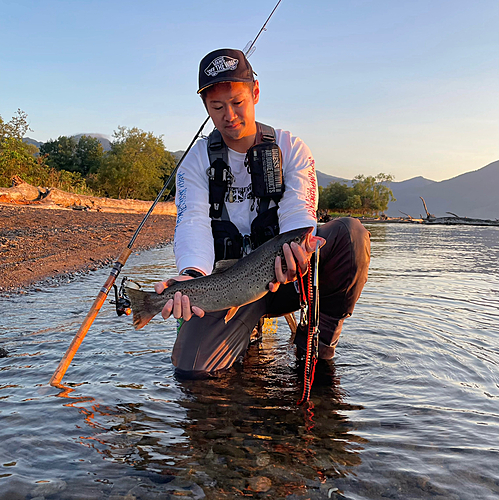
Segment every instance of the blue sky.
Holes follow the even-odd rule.
[[[300,136],[311,147],[319,171],[349,179],[358,174],[391,173],[399,181],[420,175],[437,181],[479,168],[499,158],[499,3],[495,0],[347,0],[312,1],[282,0],[250,59],[261,83],[261,99],[257,107],[257,119]],[[243,48],[256,34],[278,0],[254,0],[250,2],[202,1],[52,0],[0,0],[0,115],[7,120],[20,108],[28,113],[34,139],[44,141],[64,135],[94,132],[111,136],[118,126],[137,127],[163,137],[167,149],[174,151],[186,148],[206,115],[196,91],[198,62],[207,52],[222,47]]]

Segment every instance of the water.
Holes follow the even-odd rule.
[[[110,271],[106,269],[37,293],[1,298],[0,344],[10,355],[0,359],[0,499],[91,499],[248,498],[447,499],[497,499],[499,495],[499,228],[404,225],[372,225],[372,260],[369,280],[352,318],[346,321],[337,354],[333,377],[320,379],[312,390],[313,411],[295,406],[303,390],[285,320],[281,319],[276,332],[267,334],[261,347],[252,347],[243,365],[218,380],[182,382],[175,380],[170,356],[175,336],[175,322],[155,319],[145,329],[135,332],[128,317],[118,318],[106,302],[64,377],[65,390],[51,387],[47,383]],[[131,256],[123,273],[148,285],[174,273],[171,246]]]

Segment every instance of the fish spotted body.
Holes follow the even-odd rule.
[[[140,329],[148,323],[156,314],[160,313],[167,301],[173,298],[177,290],[189,297],[191,306],[196,306],[208,312],[230,309],[226,318],[226,322],[233,316],[239,307],[253,302],[261,298],[269,291],[268,287],[269,283],[276,280],[275,271],[275,258],[280,255],[285,269],[285,261],[282,247],[285,243],[290,244],[294,241],[298,244],[302,243],[313,228],[307,227],[286,232],[278,235],[265,243],[230,267],[218,272],[216,267],[211,275],[183,281],[173,282],[160,294],[153,292],[147,292],[127,287],[126,292],[131,302],[133,314],[133,323],[136,329]]]

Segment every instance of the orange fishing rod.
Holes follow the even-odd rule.
[[[184,153],[178,163],[154,201],[135,232],[127,246],[120,255],[114,264],[108,278],[98,294],[88,313],[49,382],[52,385],[58,385],[61,381],[79,347],[100,310],[127,260],[131,254],[133,245],[141,230],[157,204],[164,194],[173,178],[174,178],[179,167],[201,133],[209,118],[207,117]]]
[[[167,189],[172,179],[174,179],[177,171],[186,156],[202,132],[209,119],[209,115],[204,121],[161,190],[154,201],[135,232],[127,246],[122,252],[114,264],[109,276],[103,286],[100,290],[89,311],[54,373],[49,381],[50,385],[59,385],[63,378],[83,340],[105,301],[109,293],[127,260],[131,254],[133,245],[140,232],[159,201],[162,197]],[[254,40],[248,44],[248,49],[245,48],[245,54],[248,58],[253,52],[256,41],[260,36],[262,32],[266,30],[266,26],[282,0],[279,0],[258,33]]]

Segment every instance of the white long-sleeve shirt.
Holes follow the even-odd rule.
[[[210,164],[207,148],[207,139],[199,139],[185,158],[177,173],[176,192],[177,219],[174,240],[174,250],[178,271],[191,267],[199,269],[210,275],[214,265],[215,254],[209,209],[209,179],[206,171]],[[316,226],[316,216],[318,193],[315,163],[310,150],[303,141],[289,132],[276,129],[276,141],[282,152],[285,191],[278,205],[279,228],[281,233],[303,227]],[[244,164],[246,154],[229,149],[228,160],[234,180],[232,187],[234,198],[233,203],[225,202],[229,217],[243,235],[248,235],[251,231],[251,223],[258,214],[254,200],[249,197],[251,190],[251,177]]]

